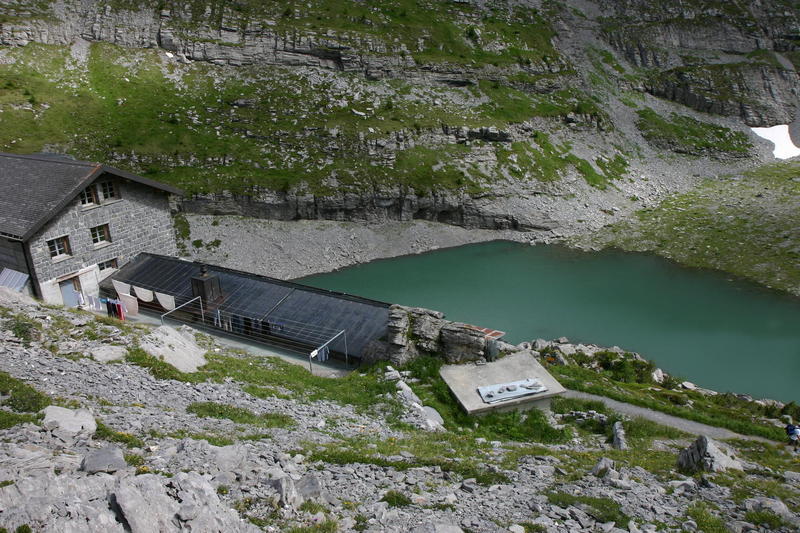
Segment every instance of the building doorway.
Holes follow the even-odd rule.
[[[80,280],[78,276],[60,282],[59,285],[61,291],[63,304],[68,307],[76,307],[81,304],[82,301]]]

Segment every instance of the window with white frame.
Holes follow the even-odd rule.
[[[118,262],[116,258],[114,258],[97,264],[100,271],[110,270],[118,268]]]
[[[71,249],[68,236],[63,236],[50,240],[48,240],[47,243],[49,251],[51,257],[54,258],[71,255]]]
[[[104,180],[92,184],[85,188],[80,194],[80,201],[82,206],[87,207],[99,205],[103,203],[119,199],[120,195],[119,189],[117,183],[113,180]]]
[[[81,204],[85,206],[92,205],[99,203],[98,201],[96,188],[92,185],[83,190],[80,194],[80,198]]]
[[[108,224],[104,224],[102,225],[90,228],[90,231],[93,244],[97,245],[99,244],[111,242],[110,230]]]
[[[108,201],[120,198],[118,192],[115,182],[110,180],[105,181],[98,183],[100,194],[102,201]]]

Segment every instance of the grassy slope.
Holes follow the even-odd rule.
[[[118,166],[184,187],[191,192],[250,191],[255,185],[281,191],[300,185],[321,194],[349,185],[370,189],[380,184],[399,184],[420,191],[443,187],[477,193],[521,165],[504,160],[495,164],[482,155],[480,164],[465,162],[471,152],[486,152],[483,143],[439,146],[429,140],[398,153],[397,158],[367,146],[370,141],[392,142],[396,134],[412,141],[443,127],[506,127],[536,117],[560,118],[572,112],[603,115],[596,102],[577,89],[559,90],[549,94],[530,92],[530,83],[543,78],[560,78],[547,70],[562,63],[550,42],[553,32],[536,10],[478,10],[468,5],[396,1],[372,5],[321,1],[275,5],[255,2],[226,3],[196,0],[187,19],[172,24],[189,37],[202,21],[244,29],[268,18],[278,33],[336,31],[332,40],[381,42],[386,54],[410,53],[417,64],[462,64],[476,71],[476,84],[465,88],[432,86],[403,80],[367,81],[355,74],[266,67],[231,69],[203,63],[182,66],[153,50],[129,50],[102,43],[92,44],[85,62],[72,57],[66,48],[36,45],[4,50],[9,60],[0,65],[0,150],[23,153],[45,150],[62,151],[84,159],[110,161]],[[592,163],[569,154],[568,146],[554,150],[532,139],[523,143],[536,160],[517,174],[520,179],[554,179],[572,168],[597,187],[623,174],[626,166],[604,167],[602,157]],[[110,3],[116,9],[156,6],[151,1],[119,0]],[[544,176],[538,169],[541,161],[550,169]],[[488,145],[499,156],[505,147]]]
[[[593,242],[629,250],[654,252],[689,266],[718,269],[760,282],[768,286],[800,294],[800,162],[785,162],[768,165],[738,176],[709,179],[695,190],[668,198],[656,208],[639,211],[636,219],[611,226],[595,237]]]

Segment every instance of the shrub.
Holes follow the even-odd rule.
[[[411,505],[411,500],[404,494],[398,491],[390,490],[384,494],[380,501],[386,502],[391,507],[401,507]]]

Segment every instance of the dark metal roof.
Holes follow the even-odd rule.
[[[80,193],[88,185],[103,174],[110,174],[174,194],[183,194],[181,190],[125,171],[97,163],[77,161],[55,154],[20,155],[0,152],[0,233],[24,241],[30,238]]]
[[[280,335],[295,341],[313,346],[319,346],[341,330],[346,330],[348,354],[360,357],[363,350],[370,341],[385,337],[390,304],[341,293],[212,265],[206,265],[210,274],[219,276],[223,300],[213,307],[223,312],[249,318],[287,324],[286,330]],[[143,288],[175,296],[176,304],[180,305],[192,299],[190,278],[200,273],[203,264],[149,253],[141,253],[100,285],[110,290],[112,279]],[[335,350],[342,351],[340,343],[336,342]]]

